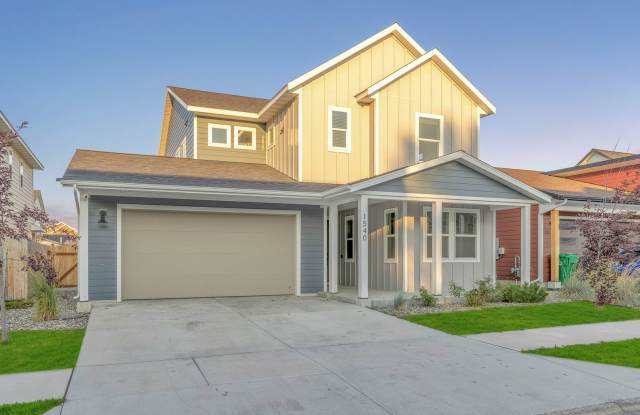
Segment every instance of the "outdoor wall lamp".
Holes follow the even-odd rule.
[[[105,224],[103,223],[107,223],[106,219],[107,215],[107,210],[101,209],[103,210],[99,210],[99,219],[98,223]]]

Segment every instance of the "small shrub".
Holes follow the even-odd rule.
[[[400,292],[396,293],[393,300],[394,309],[397,310],[403,310],[406,305],[406,299],[404,293],[400,291]]]
[[[464,297],[465,301],[465,305],[471,307],[480,307],[485,303],[486,299],[482,294],[478,288],[474,288],[465,292]]]
[[[449,294],[453,297],[458,298],[458,299],[462,297],[465,291],[463,287],[459,286],[452,280],[449,283]]]
[[[638,279],[635,278],[627,274],[620,275],[616,282],[616,291],[617,303],[624,306],[636,307],[640,306],[640,285]]]
[[[508,303],[516,302],[517,301],[519,285],[515,284],[503,284],[500,288],[501,301]]]
[[[502,300],[501,296],[497,289],[493,285],[489,278],[485,278],[475,282],[476,285],[480,294],[484,299],[485,302],[501,302]]]
[[[437,302],[436,298],[431,294],[430,294],[426,288],[422,287],[421,287],[419,291],[420,300],[423,306],[428,307],[435,306]]]
[[[519,288],[516,292],[516,298],[517,302],[526,303],[536,303],[544,301],[548,294],[545,288],[536,282],[527,284],[517,287]]]
[[[594,298],[594,291],[587,280],[581,277],[581,274],[575,273],[567,279],[563,284],[560,291],[561,296],[569,299],[580,300],[585,300],[592,301]]]
[[[47,321],[57,319],[58,315],[57,304],[57,297],[55,287],[49,284],[40,271],[36,273],[32,273],[32,278],[34,289],[33,299],[35,307],[33,317],[34,321]]]

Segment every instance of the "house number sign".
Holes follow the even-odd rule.
[[[366,241],[368,236],[368,226],[367,213],[365,210],[362,215],[362,220],[361,227],[362,231],[361,232],[363,241]]]

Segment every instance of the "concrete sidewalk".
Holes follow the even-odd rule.
[[[7,404],[33,401],[47,399],[57,399],[63,397],[70,377],[73,369],[63,369],[61,370],[41,371],[4,375],[0,375],[0,404]]]
[[[601,323],[554,327],[481,334],[466,336],[468,338],[494,345],[518,351],[578,344],[587,344],[640,338],[640,320],[631,320],[627,321]]]

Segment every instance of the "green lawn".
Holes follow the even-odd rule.
[[[43,414],[50,409],[61,404],[63,400],[55,399],[51,399],[47,400],[43,400],[31,402],[4,405],[0,405],[0,415],[38,415]]]
[[[48,330],[16,331],[10,332],[9,343],[5,345],[0,345],[0,374],[4,374],[70,368],[74,367],[77,359],[84,334],[84,330]]]
[[[528,353],[594,362],[636,368],[640,368],[640,339],[629,340],[583,345],[578,345],[530,350],[526,351]]]
[[[576,301],[576,302],[493,308],[467,311],[412,315],[404,317],[406,320],[452,334],[463,335],[557,326],[640,319],[640,310],[617,306],[596,307],[592,303],[584,301]]]

